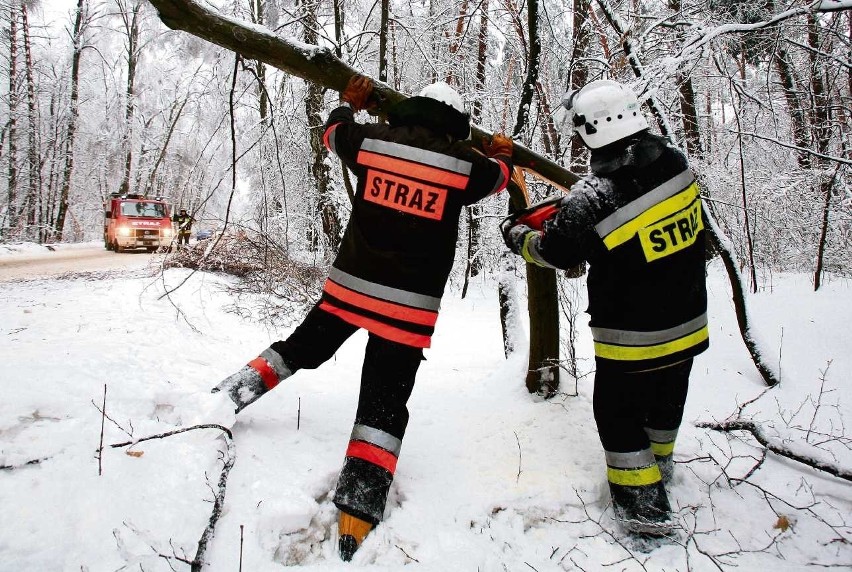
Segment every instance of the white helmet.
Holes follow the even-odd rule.
[[[598,149],[648,128],[648,123],[640,110],[637,97],[630,89],[612,80],[596,80],[575,91],[566,93],[561,104],[568,110],[573,126],[573,130],[578,132],[586,145],[592,149]]]
[[[465,113],[464,104],[463,100],[460,94],[451,87],[445,82],[439,81],[423,88],[418,95],[422,97],[427,97],[444,103],[452,107],[461,113]]]

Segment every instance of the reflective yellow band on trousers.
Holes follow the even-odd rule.
[[[594,341],[595,355],[606,359],[624,361],[635,361],[651,359],[667,356],[688,349],[701,343],[709,338],[709,327],[705,326],[691,334],[665,343],[646,346],[624,346],[608,344],[601,342]]]
[[[675,443],[674,441],[666,443],[658,443],[651,441],[650,445],[652,451],[655,456],[667,456],[673,454]]]
[[[647,467],[638,469],[620,469],[611,467],[607,467],[607,475],[608,481],[614,484],[626,486],[641,486],[653,484],[662,480],[660,469],[656,464]]]

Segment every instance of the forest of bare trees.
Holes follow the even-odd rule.
[[[445,80],[464,94],[476,125],[474,139],[487,132],[509,132],[517,143],[516,162],[566,187],[584,172],[586,156],[564,128],[559,105],[563,92],[604,76],[626,82],[640,94],[654,127],[687,153],[699,177],[718,239],[731,252],[730,269],[748,290],[764,288],[775,271],[809,272],[817,289],[827,273],[848,276],[852,270],[852,198],[850,146],[852,127],[852,3],[848,0],[795,1],[791,3],[738,1],[528,0],[357,2],[350,0],[253,0],[204,4],[187,0],[5,0],[2,5],[3,40],[0,158],[0,240],[6,242],[92,241],[101,239],[103,200],[112,192],[164,196],[176,207],[187,207],[204,226],[242,230],[280,258],[327,263],[345,226],[352,189],[348,174],[322,147],[319,129],[349,75],[357,70],[378,79],[385,102],[398,99],[435,80]],[[507,212],[507,200],[499,196],[465,213],[454,282],[460,286],[483,271],[497,272],[506,265],[496,223]],[[550,273],[537,278],[530,272],[528,286],[551,313],[566,300]],[[523,183],[532,201],[563,191],[528,173]],[[535,359],[547,377],[558,352],[552,347]],[[225,20],[223,30],[202,20],[207,13]]]

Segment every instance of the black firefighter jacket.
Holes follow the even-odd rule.
[[[381,337],[414,347],[429,347],[437,318],[441,299],[454,260],[460,212],[463,208],[505,188],[512,168],[511,158],[503,155],[490,160],[464,142],[452,141],[448,136],[417,125],[362,124],[355,122],[352,110],[344,106],[331,111],[325,126],[324,143],[329,150],[339,156],[358,179],[352,212],[340,248],[325,285],[320,307],[350,323]]]
[[[591,164],[592,173],[574,186],[554,218],[546,222],[535,246],[541,259],[558,268],[570,268],[585,260],[589,262],[588,287],[590,322],[598,364],[629,372],[665,367],[701,353],[709,345],[706,308],[704,223],[698,186],[683,154],[660,137],[644,132],[626,148],[613,152],[593,152]]]

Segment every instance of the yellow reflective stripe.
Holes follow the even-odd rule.
[[[604,237],[603,241],[610,250],[626,242],[635,236],[639,230],[676,213],[691,204],[699,195],[698,185],[694,182],[685,189],[679,193],[659,203],[648,209],[635,218],[615,229]]]
[[[648,467],[639,469],[620,469],[611,467],[607,467],[607,477],[609,481],[614,484],[626,486],[641,486],[653,484],[663,480],[658,465],[654,464]]]
[[[528,262],[544,268],[550,267],[531,250],[531,245],[533,238],[538,234],[535,232],[528,232],[524,237],[524,239],[521,250],[521,254],[523,259]]]
[[[673,454],[675,442],[661,443],[656,443],[652,441],[651,443],[651,450],[655,456],[667,456]]]
[[[646,346],[620,346],[594,341],[595,355],[606,359],[628,361],[644,360],[667,356],[700,344],[709,338],[709,331],[707,325],[696,332],[675,340],[661,344]]]

